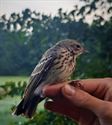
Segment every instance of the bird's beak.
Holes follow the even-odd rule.
[[[89,53],[89,51],[88,50],[84,48],[83,51],[83,53]]]

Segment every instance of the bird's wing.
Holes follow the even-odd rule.
[[[44,78],[45,79],[48,72],[52,66],[54,61],[56,57],[54,56],[50,56],[46,58],[44,57],[42,58],[39,63],[35,68],[31,75],[28,86],[26,88],[24,95],[26,96],[30,94],[30,96],[32,92],[33,93],[38,86],[42,83],[43,80],[44,82]]]

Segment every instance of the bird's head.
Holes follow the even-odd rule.
[[[67,49],[69,51],[75,56],[77,56],[85,52],[86,52],[86,51],[82,45],[78,42],[76,40],[66,39],[64,40],[62,40],[57,43],[58,46],[63,47]]]

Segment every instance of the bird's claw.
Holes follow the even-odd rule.
[[[80,80],[74,80],[68,83],[68,84],[74,87],[79,88],[83,90],[84,90],[84,86],[80,83]]]

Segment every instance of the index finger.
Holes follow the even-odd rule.
[[[63,82],[65,83],[54,84],[56,85],[45,86],[43,89],[43,94],[44,96],[51,97],[52,98],[53,97],[58,96],[62,93],[61,92],[62,87],[67,83]]]
[[[112,79],[110,78],[98,78],[94,79],[88,79],[78,80],[79,83],[80,81],[81,87],[82,85],[84,89],[83,90],[91,94],[99,95],[99,96],[103,93],[101,92],[105,92],[109,86],[109,84],[108,84]],[[65,82],[53,85],[48,86],[43,89],[43,92],[45,96],[52,97],[60,95],[62,87],[66,84],[68,84],[71,82],[69,81],[67,82]]]
[[[80,83],[83,87],[85,91],[89,93],[94,93],[92,92],[103,90],[108,87],[109,87],[110,79],[112,80],[111,78],[97,78],[95,79],[87,79],[79,80]],[[112,82],[112,81],[111,80],[111,82]],[[111,85],[112,87],[112,84]]]
[[[78,80],[79,84],[81,85],[83,89],[81,90],[83,90],[94,96],[98,98],[103,99],[105,95],[106,92],[107,94],[107,92],[111,87],[112,89],[112,78],[98,78],[94,79],[88,79]],[[77,88],[77,85],[76,86]]]

